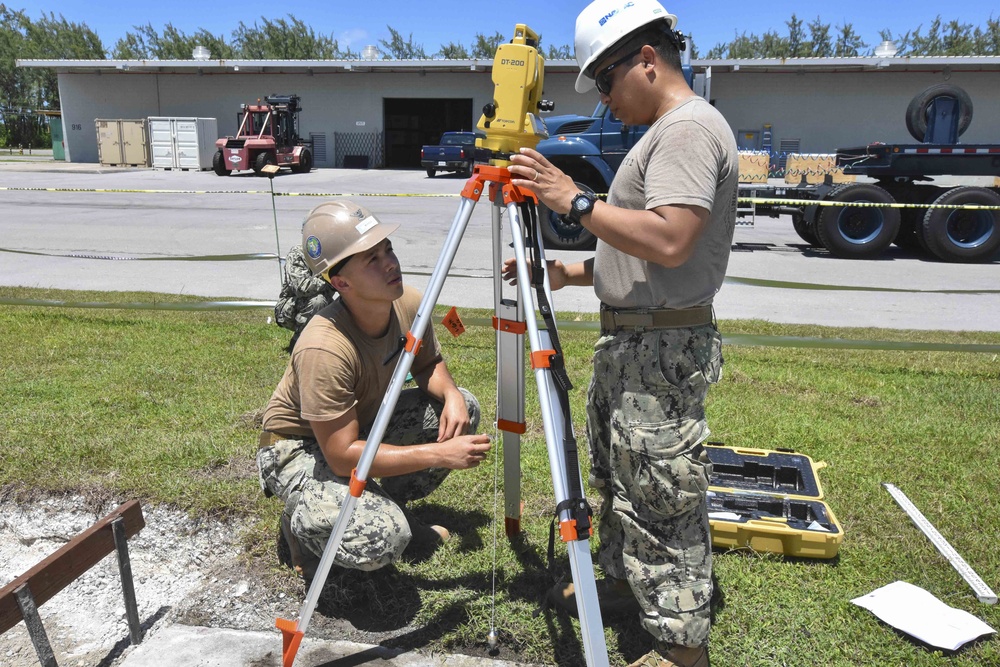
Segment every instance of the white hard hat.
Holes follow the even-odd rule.
[[[575,33],[575,56],[580,68],[580,72],[575,85],[577,92],[584,93],[594,87],[594,72],[588,71],[608,50],[629,35],[643,27],[658,21],[666,21],[672,31],[678,22],[676,16],[668,13],[657,0],[595,0],[580,13],[577,19]]]

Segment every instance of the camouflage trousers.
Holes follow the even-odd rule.
[[[590,483],[599,493],[603,502],[598,514],[599,564],[609,576],[628,580],[642,607],[642,626],[659,641],[686,646],[707,646],[710,627],[711,575],[711,546],[706,501],[711,465],[701,445],[709,434],[704,409],[708,386],[721,378],[721,337],[713,324],[697,327],[621,333],[602,337],[595,346],[594,371],[588,392],[587,428],[592,460]]]
[[[258,451],[257,460],[262,488],[284,501],[292,532],[300,545],[317,557],[321,557],[343,504],[348,495],[349,478],[335,475],[329,467],[314,437],[279,441]],[[402,507],[406,502],[425,497],[441,484],[451,470],[441,468],[431,468],[409,474],[368,480],[365,491],[358,499],[334,562],[342,567],[361,570],[375,570],[397,560],[410,541],[412,516]],[[401,394],[381,442],[405,446],[437,441],[440,415],[443,405],[418,389],[407,389]],[[470,432],[475,432],[481,419],[478,400],[469,391],[459,388],[465,399],[470,419]],[[367,430],[360,434],[361,439],[367,437]]]

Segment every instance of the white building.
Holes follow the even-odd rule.
[[[271,94],[297,94],[301,97],[300,133],[313,139],[316,166],[368,163],[371,167],[418,167],[420,145],[436,142],[442,131],[472,129],[492,95],[491,60],[355,60],[351,61],[221,60],[17,60],[18,66],[57,70],[67,157],[72,162],[98,162],[95,119],[136,119],[165,116],[217,118],[220,135],[235,134],[240,106]],[[865,57],[773,60],[695,60],[694,72],[709,75],[711,100],[726,117],[744,148],[760,148],[769,124],[772,151],[823,153],[874,142],[912,143],[904,119],[909,100],[932,84],[947,82],[967,90],[974,104],[974,119],[961,141],[965,143],[1000,143],[1000,57]],[[572,89],[578,70],[574,59],[546,62],[544,98],[555,102],[555,114],[591,114],[597,102],[596,91],[582,96]]]

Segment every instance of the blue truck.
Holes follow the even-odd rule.
[[[810,246],[824,248],[837,257],[853,259],[877,258],[891,245],[923,253],[943,262],[990,262],[1000,251],[1000,144],[960,144],[958,138],[971,122],[972,104],[967,92],[949,83],[935,84],[913,98],[906,112],[906,126],[918,144],[881,144],[837,149],[836,163],[847,175],[864,177],[868,182],[775,185],[740,183],[741,201],[766,202],[740,206],[736,214],[752,226],[754,216],[790,215],[795,232]],[[538,143],[537,150],[576,182],[579,188],[605,194],[628,150],[643,136],[648,126],[626,127],[601,103],[591,116],[556,116],[545,119],[550,138]],[[581,250],[592,248],[597,239],[582,226],[568,225],[544,206],[540,206],[541,229],[547,248]],[[993,178],[992,184],[969,185],[980,177]],[[948,183],[948,177],[965,177],[962,186]]]
[[[590,117],[577,115],[551,116],[544,120],[550,137],[538,143],[537,150],[556,166],[573,179],[581,190],[602,194],[607,193],[616,172],[627,153],[644,134],[649,126],[627,126],[614,116],[606,104],[600,103]],[[597,239],[589,231],[578,225],[569,225],[543,205],[539,205],[539,214],[542,233],[547,247],[558,249],[581,250],[593,247]]]
[[[605,104],[599,103],[591,116],[570,115],[550,116],[545,119],[549,138],[538,143],[537,150],[574,180],[580,189],[603,195],[607,193],[616,172],[627,153],[646,132],[649,126],[627,126],[615,116]],[[539,213],[542,234],[547,247],[555,249],[580,250],[593,248],[597,238],[581,226],[565,224],[559,216],[540,204]],[[682,52],[682,70],[687,81],[697,94],[710,99],[710,78],[704,74],[695,75],[690,62],[690,49]]]
[[[437,145],[424,145],[421,149],[421,167],[425,169],[428,177],[433,178],[437,172],[457,172],[463,175],[471,175],[476,162],[487,162],[489,158],[489,150],[476,148],[476,140],[479,135],[474,132],[444,132]]]

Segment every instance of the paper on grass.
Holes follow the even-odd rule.
[[[869,610],[884,622],[932,646],[954,651],[966,643],[984,635],[994,633],[994,629],[967,612],[948,606],[924,589],[902,581],[898,581],[850,601],[854,604]]]

